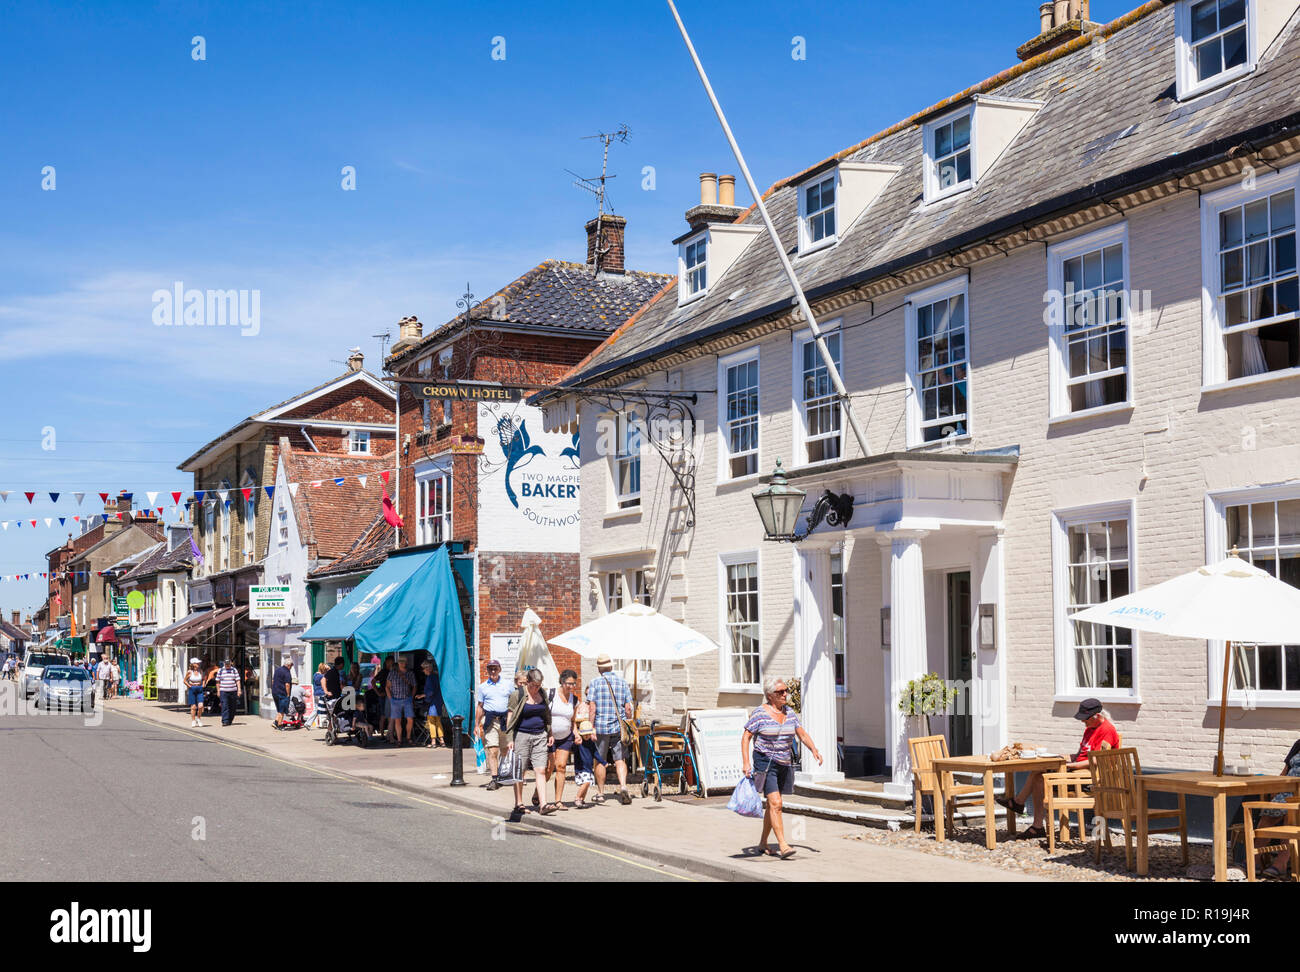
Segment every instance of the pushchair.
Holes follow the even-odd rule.
[[[325,744],[332,747],[342,737],[349,738],[360,747],[365,748],[370,742],[370,728],[364,718],[358,718],[358,711],[354,709],[342,709],[342,698],[325,698],[321,701],[327,713]]]
[[[667,785],[676,784],[679,793],[684,795],[692,789],[697,797],[705,797],[697,763],[689,737],[681,731],[660,727],[652,721],[649,733],[643,737],[643,774],[641,794],[644,799],[653,788],[655,800],[661,802],[663,789]]]

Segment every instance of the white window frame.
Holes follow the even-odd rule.
[[[256,525],[256,494],[252,493],[244,503],[244,564],[250,564],[255,561],[256,545],[255,531]]]
[[[973,406],[976,399],[971,361],[973,320],[968,277],[962,276],[910,294],[905,300],[905,355],[907,390],[906,413],[906,438],[907,448],[935,447],[969,440],[972,436],[975,414]],[[919,362],[917,308],[961,295],[965,299],[965,345],[966,393],[965,432],[926,442],[923,433],[923,404]],[[949,421],[958,421],[954,415]]]
[[[1219,243],[1219,216],[1223,211],[1289,190],[1296,192],[1297,222],[1300,223],[1300,164],[1279,171],[1255,177],[1250,188],[1240,181],[1222,189],[1203,195],[1201,201],[1202,302],[1203,312],[1203,391],[1213,391],[1223,388],[1300,376],[1300,367],[1285,369],[1229,379],[1227,374],[1226,332],[1220,306],[1221,273]],[[1233,331],[1259,329],[1265,322],[1235,327]],[[1300,241],[1300,226],[1296,235]],[[1269,320],[1284,320],[1280,317]]]
[[[226,501],[219,500],[221,523],[221,571],[230,570],[231,562],[230,550],[231,544],[231,522],[232,518],[230,512],[226,505]]]
[[[650,604],[648,584],[644,593],[637,592],[632,578],[639,576],[645,582],[645,568],[622,570],[608,570],[600,574],[602,604],[605,614],[610,614],[633,603]],[[653,702],[653,671],[651,661],[622,659],[615,654],[612,658],[615,670],[631,683],[632,679],[631,665],[635,664],[638,702]]]
[[[847,442],[846,433],[848,424],[843,401],[838,402],[840,417],[838,456],[813,462],[808,460],[808,444],[813,440],[807,433],[807,406],[803,396],[803,349],[814,342],[811,329],[805,329],[793,335],[792,376],[792,408],[793,454],[796,458],[796,467],[817,466],[844,460]],[[839,349],[837,366],[842,379],[846,352],[845,338],[839,318],[821,324],[820,328],[823,338],[838,337]],[[822,364],[820,352],[815,352],[817,363]],[[831,395],[835,394],[832,386]]]
[[[1103,702],[1141,704],[1141,654],[1140,633],[1134,629],[1131,633],[1132,669],[1133,686],[1129,689],[1078,687],[1075,680],[1075,650],[1068,613],[1069,609],[1069,527],[1104,520],[1125,519],[1128,524],[1128,560],[1130,593],[1138,590],[1138,523],[1135,503],[1132,499],[1052,511],[1051,521],[1052,545],[1053,634],[1055,663],[1055,702],[1081,701],[1086,698],[1095,698]]]
[[[840,216],[841,185],[837,168],[833,168],[799,184],[797,194],[799,210],[798,231],[798,251],[800,255],[812,253],[833,245],[837,242],[841,225]],[[826,183],[830,184],[833,195],[833,203],[811,212],[807,209],[807,191],[815,187],[824,187]],[[836,231],[818,240],[812,240],[811,222],[813,218],[829,211]]]
[[[708,292],[709,278],[709,242],[707,229],[682,241],[679,245],[679,304],[685,304],[704,296]],[[697,253],[701,251],[704,255],[703,261],[688,270],[686,262],[688,248],[698,245]],[[704,285],[697,289],[692,289],[695,272],[702,272]]]
[[[415,477],[416,545],[450,541],[453,536],[453,522],[454,500],[452,478],[450,468],[444,463],[433,463],[416,469]],[[444,508],[440,513],[430,507],[431,500],[436,494],[439,482],[443,488]]]
[[[1179,0],[1176,6],[1175,20],[1176,26],[1175,54],[1176,62],[1176,89],[1178,101],[1187,100],[1253,73],[1257,66],[1259,57],[1258,44],[1259,20],[1256,0],[1245,0],[1247,51],[1245,63],[1235,68],[1225,70],[1204,81],[1197,80],[1194,50],[1191,39],[1191,8],[1197,0]]]
[[[205,574],[217,573],[217,566],[214,562],[214,555],[216,523],[215,501],[208,501],[204,513],[204,558]]]
[[[840,698],[850,697],[848,663],[849,602],[848,591],[848,558],[843,547],[834,547],[830,553],[830,563],[828,567],[828,578],[830,582],[830,600],[827,605],[828,630],[830,634],[828,643],[832,664],[832,675],[834,675],[834,663],[837,656],[842,659],[843,684],[836,684],[836,695]],[[834,562],[837,558],[840,562],[841,594],[842,612],[838,648],[836,642],[834,606]]]
[[[371,455],[371,433],[365,430],[351,429],[348,434],[348,449],[350,455]]]
[[[287,545],[289,539],[288,510],[285,503],[282,499],[278,504],[277,512],[278,524],[278,545],[282,547]]]
[[[976,135],[977,116],[975,106],[971,104],[945,114],[925,124],[923,130],[924,152],[924,200],[927,204],[939,201],[974,188],[977,182]],[[970,179],[946,187],[942,186],[939,178],[935,136],[939,128],[950,124],[963,116],[968,116],[970,121],[970,140],[968,148],[970,156]],[[943,158],[955,157],[955,152]]]
[[[762,585],[763,569],[758,550],[749,550],[720,554],[718,561],[719,644],[721,648],[719,655],[719,692],[761,692],[763,672],[762,603]],[[729,593],[727,573],[728,567],[753,563],[757,572],[757,590],[758,616],[756,621],[758,649],[758,665],[757,680],[753,683],[738,683],[732,680],[730,627],[728,621],[728,599]]]
[[[615,514],[639,512],[642,507],[641,498],[644,491],[644,473],[645,437],[648,431],[645,427],[645,420],[634,409],[617,413],[607,417],[615,423],[615,436],[614,449],[609,457],[608,466],[610,474],[610,513]],[[634,462],[638,465],[638,488],[636,492],[620,493],[620,464]],[[636,423],[640,429],[637,441],[638,448],[635,456],[630,452],[624,452],[629,423]]]
[[[760,346],[756,345],[719,358],[717,371],[718,389],[718,482],[735,482],[751,479],[761,474],[762,379]],[[731,472],[731,461],[743,454],[731,452],[730,436],[728,372],[732,369],[752,362],[756,365],[757,377],[755,388],[757,407],[754,414],[755,430],[754,450],[743,455],[755,455],[755,472],[742,476],[733,476]]]
[[[1096,414],[1108,410],[1131,407],[1134,400],[1133,346],[1132,341],[1133,332],[1128,223],[1122,222],[1053,244],[1048,249],[1048,281],[1049,299],[1055,302],[1049,326],[1049,416],[1053,419]],[[1064,292],[1064,263],[1068,260],[1115,245],[1122,245],[1122,270],[1124,281],[1121,297],[1126,336],[1126,366],[1122,369],[1114,369],[1089,378],[1095,380],[1123,372],[1126,379],[1126,397],[1122,402],[1105,404],[1076,411],[1070,410],[1068,352],[1065,316],[1068,308]]]
[[[1228,556],[1226,511],[1228,506],[1234,506],[1300,499],[1300,480],[1284,484],[1210,492],[1206,494],[1205,506],[1206,528],[1206,563],[1215,563]],[[1228,708],[1277,708],[1300,709],[1300,691],[1255,690],[1248,697],[1245,691],[1229,688]],[[1207,641],[1208,689],[1206,705],[1217,710],[1221,705],[1225,641]]]

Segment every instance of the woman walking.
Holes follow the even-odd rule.
[[[551,731],[555,742],[551,749],[551,759],[547,771],[548,781],[553,773],[555,778],[553,807],[568,811],[562,800],[569,758],[575,742],[574,729],[574,717],[577,700],[576,691],[578,683],[577,673],[569,668],[560,674],[560,688],[551,701],[550,707],[551,719]]]
[[[796,738],[809,748],[818,764],[822,765],[822,758],[811,738],[800,724],[798,714],[787,705],[788,691],[785,680],[769,676],[764,681],[765,703],[753,710],[742,734],[742,765],[744,775],[752,777],[756,789],[765,795],[765,811],[758,851],[786,860],[794,856],[795,851],[786,841],[782,816],[782,799],[793,792],[793,745]],[[769,833],[775,833],[779,848],[774,852],[767,845]],[[753,745],[751,762],[751,740]]]
[[[204,692],[204,676],[199,658],[191,658],[188,669],[184,677],[184,683],[186,691],[186,701],[190,709],[192,720],[191,727],[202,727],[200,719],[203,712]]]
[[[514,810],[515,817],[521,817],[528,810],[522,803],[523,789],[523,772],[531,766],[536,788],[535,803],[543,816],[555,813],[555,805],[544,802],[549,749],[555,741],[551,731],[551,710],[542,691],[543,674],[539,669],[529,670],[523,689],[511,694],[507,726],[507,732],[511,738],[507,749],[514,752],[518,761],[514,788],[516,804]]]

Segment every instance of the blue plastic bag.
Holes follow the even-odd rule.
[[[476,768],[478,775],[486,774],[487,770],[487,756],[485,746],[483,741],[480,737],[474,736],[474,746],[476,757]]]
[[[746,817],[761,818],[764,814],[762,797],[757,791],[751,778],[746,776],[741,778],[729,800],[728,809]]]

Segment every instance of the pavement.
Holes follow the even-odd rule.
[[[415,795],[489,819],[501,834],[540,833],[600,847],[700,877],[729,881],[898,881],[921,882],[1024,881],[1038,878],[996,867],[898,848],[880,846],[853,839],[859,828],[838,822],[805,817],[787,817],[788,837],[798,853],[788,861],[749,853],[758,839],[762,822],[739,816],[726,809],[727,797],[642,799],[639,786],[629,787],[634,799],[630,806],[619,805],[613,788],[607,789],[608,802],[602,806],[558,812],[544,817],[530,812],[519,824],[506,821],[514,805],[512,789],[486,790],[487,777],[476,775],[473,748],[465,749],[466,786],[451,787],[451,757],[449,749],[399,748],[378,741],[363,749],[345,741],[331,748],[325,745],[323,731],[302,729],[280,733],[261,717],[239,716],[230,727],[221,727],[219,718],[205,717],[203,729],[191,729],[189,713],[180,706],[116,698],[105,702],[107,713],[167,727],[196,740],[208,738],[297,767],[309,768],[397,793]],[[587,880],[607,878],[601,859],[591,856]],[[571,778],[565,796],[571,806],[575,791]],[[525,790],[525,801],[531,800],[531,782]]]

